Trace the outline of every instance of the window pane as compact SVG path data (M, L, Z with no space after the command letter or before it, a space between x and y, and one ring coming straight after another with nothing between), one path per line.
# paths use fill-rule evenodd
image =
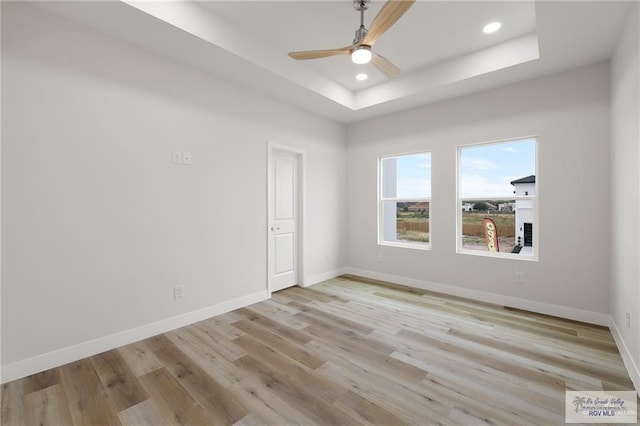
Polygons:
M488 197L492 198L511 197L518 188L521 192L516 195L535 195L535 157L536 143L535 138L504 143L500 143L460 148L460 197ZM513 183L522 182L517 189Z
M516 253L520 255L533 255L533 200L496 200L491 199L482 201L474 200L462 200L462 248L481 251L498 251L492 249L492 238L497 237L499 253ZM485 219L490 219L494 222L487 224ZM496 228L491 228L494 223Z
M382 217L384 234L382 239L387 242L406 242L416 244L429 244L429 201L415 202L407 202L385 201L383 205Z
M431 157L430 153L419 153L386 158L382 159L382 197L387 198L430 198L431 194Z

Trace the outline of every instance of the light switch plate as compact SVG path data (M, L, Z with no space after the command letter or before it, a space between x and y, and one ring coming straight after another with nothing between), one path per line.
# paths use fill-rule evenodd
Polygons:
M182 164L182 152L178 151L173 151L172 156L172 163L175 164Z

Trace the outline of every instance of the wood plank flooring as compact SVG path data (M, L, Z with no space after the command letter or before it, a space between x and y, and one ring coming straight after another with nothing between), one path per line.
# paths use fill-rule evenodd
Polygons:
M611 335L605 328L424 291L342 276L305 289L294 287L274 294L270 300L158 336L2 385L2 425L244 425L381 425L466 424L547 425L564 424L565 390L634 390Z

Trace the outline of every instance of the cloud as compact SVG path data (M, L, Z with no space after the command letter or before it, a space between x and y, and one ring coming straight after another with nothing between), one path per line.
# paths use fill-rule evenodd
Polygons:
M519 151L512 146L507 146L503 148L503 151L507 152L516 153Z
M464 174L485 171L494 170L498 169L497 165L488 159L484 158L479 158L467 157L462 159L461 168Z

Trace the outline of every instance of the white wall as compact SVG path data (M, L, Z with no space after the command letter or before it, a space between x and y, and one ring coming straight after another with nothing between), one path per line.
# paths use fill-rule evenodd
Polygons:
M633 7L611 62L611 177L612 241L611 260L612 264L611 313L615 323L615 331L621 338L618 342L622 353L627 352L630 356L625 361L637 388L640 389L640 199L640 62L639 7L637 3ZM630 313L631 327L626 326L625 311Z
M308 279L345 266L346 222L345 127L264 98L131 45L85 29L26 4L2 2L2 198L2 255L2 361L5 366L203 308L220 305L264 292L266 285L266 169L267 141L306 150L306 197L305 273ZM192 152L193 166L171 165L173 150ZM185 285L185 298L173 301L173 284Z
M348 264L357 272L380 278L389 277L406 283L581 319L606 323L609 303L609 191L609 75L607 62L576 70L359 123L350 127L348 151L349 249ZM535 243L539 248L539 262L456 254L456 146L464 144L530 136L538 135L537 196L539 200L539 236ZM432 152L431 252L376 245L376 166L378 156L408 152L427 149ZM525 285L514 285L516 271L524 273ZM595 201L578 213L572 209L582 204L585 198ZM577 182L589 192L574 191Z

